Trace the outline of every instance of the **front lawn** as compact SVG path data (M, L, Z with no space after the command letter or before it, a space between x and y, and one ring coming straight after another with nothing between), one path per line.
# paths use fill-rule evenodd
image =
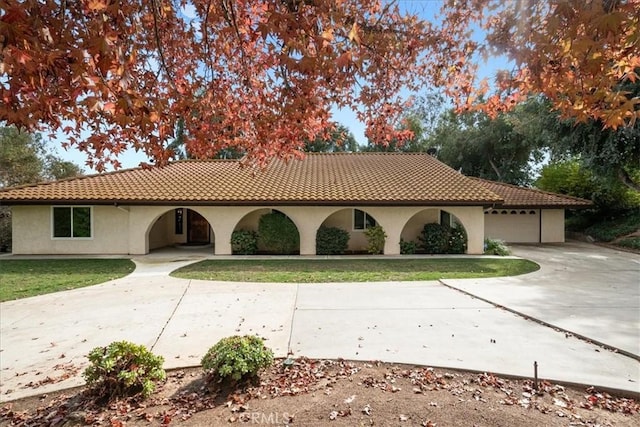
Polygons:
M518 259L459 258L417 259L381 259L347 259L315 260L299 259L273 260L208 260L186 266L175 271L170 275L181 278L207 280L258 282L294 282L307 283L332 282L401 281L434 280L445 278L477 278L519 275L537 270L539 266L531 261Z
M43 259L41 260L0 260L0 301L5 301L89 286L125 276L134 270L135 264L129 259Z

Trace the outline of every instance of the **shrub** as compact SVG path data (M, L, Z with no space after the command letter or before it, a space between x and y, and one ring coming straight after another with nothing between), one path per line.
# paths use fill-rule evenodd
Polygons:
M367 251L371 254L379 254L383 253L385 243L387 235L382 227L378 225L365 229L365 235L367 239L368 243Z
M455 227L451 227L445 224L429 223L424 225L422 232L418 239L421 243L421 249L428 254L461 254L466 253L468 239L464 228L460 225L456 225Z
M486 238L484 244L484 254L489 255L507 256L511 253L509 249L503 241L498 239L492 239Z
M108 398L141 394L144 397L148 397L153 391L155 387L154 382L166 379L166 374L162 366L164 361L163 357L154 355L142 345L138 345L125 341L111 343L106 347L96 347L88 355L90 366L84 371L83 375L87 383L97 394Z
M244 336L233 336L222 339L207 351L201 362L203 368L206 373L219 381L229 379L234 382L250 377L254 377L258 375L260 369L268 368L273 362L273 352L265 346L262 339L255 336L246 335Z
M628 237L630 238L625 238L616 243L617 245L628 248L638 250L640 250L640 237Z
M450 232L450 227L436 223L429 223L424 225L421 235L418 238L425 253L430 254L441 254L446 253L449 242Z
M11 250L12 242L12 231L11 216L11 212L8 207L0 206L0 252L7 251Z
M247 230L234 230L231 237L231 242L232 250L233 254L248 255L252 255L256 253L258 248L258 235L255 231Z
M463 226L457 225L452 228L450 226L450 234L448 246L446 253L455 254L462 254L466 253L467 247L467 236Z
M300 240L298 231L294 223L285 214L273 212L262 216L259 221L258 232L258 242L259 246L269 253L278 254L293 254L299 250L299 244Z
M406 241L401 238L400 243L400 253L403 254L415 254L417 247L417 246L416 242L410 241Z
M321 226L318 230L316 236L316 254L321 255L326 255L343 254L348 246L348 242L350 237L348 232L343 229L335 227L329 227Z
M584 232L588 235L599 241L608 242L613 240L618 237L624 236L640 229L640 211L636 210L627 213L624 215L614 217L608 220L599 222L587 228Z

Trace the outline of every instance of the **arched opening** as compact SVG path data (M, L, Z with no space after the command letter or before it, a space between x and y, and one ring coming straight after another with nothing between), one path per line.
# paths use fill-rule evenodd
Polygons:
M405 225L401 233L401 253L465 253L467 249L467 232L461 220L451 212L442 209L434 208L423 210L417 213L410 218ZM448 240L441 245L444 249L442 251L438 250L434 252L433 245L425 242L425 238L429 237L424 235L426 224L436 224L444 227L449 234ZM437 231L428 229L428 232Z
M148 247L150 251L166 247L189 248L207 248L207 252L212 251L213 244L215 240L214 232L211 226L205 217L195 210L186 208L175 208L167 211L158 216L147 233Z
M276 209L264 208L249 212L236 224L231 237L231 245L232 253L245 255L258 254L300 254L300 234L297 226L293 220L283 212ZM264 229L259 229L262 220Z
M365 232L368 228L375 226L378 224L376 219L364 209L352 208L348 208L339 210L328 216L321 225L321 227L336 228L346 231L349 235L349 237L345 253L357 254L360 253L367 253L367 248L368 244Z

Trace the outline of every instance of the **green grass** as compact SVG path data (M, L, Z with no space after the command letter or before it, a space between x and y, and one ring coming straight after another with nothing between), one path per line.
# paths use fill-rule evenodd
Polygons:
M436 280L443 278L477 278L519 275L537 270L539 266L531 261L516 259L493 259L447 258L445 259L357 259L307 260L303 259L287 260L208 260L193 264L174 271L171 275L179 278L207 280L261 282L295 282L302 283L335 282L394 281Z
M134 270L135 264L127 259L44 259L42 260L0 260L0 301L5 301L89 286L125 276Z

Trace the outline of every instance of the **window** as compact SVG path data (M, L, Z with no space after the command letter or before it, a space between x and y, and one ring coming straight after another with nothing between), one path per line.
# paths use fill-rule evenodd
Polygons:
M440 213L440 224L442 225L446 225L450 227L452 227L453 226L451 214L445 211L441 210Z
M181 208L179 208L175 210L175 235L179 235L183 234L183 224L184 210Z
M368 214L362 210L354 209L353 224L353 230L364 230L373 227L377 225L375 220Z
M53 238L92 238L92 214L91 207L53 207L52 212L52 218Z

